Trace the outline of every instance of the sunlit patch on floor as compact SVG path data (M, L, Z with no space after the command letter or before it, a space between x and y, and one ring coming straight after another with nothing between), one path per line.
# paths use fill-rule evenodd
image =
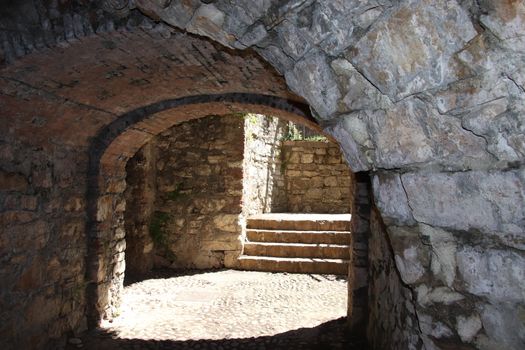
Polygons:
M340 277L328 275L309 275L224 270L181 275L169 278L148 279L125 287L120 315L111 322L105 322L102 327L115 334L118 338L131 339L182 340L243 338L275 335L304 327L313 327L345 316L347 307L347 290L346 281Z

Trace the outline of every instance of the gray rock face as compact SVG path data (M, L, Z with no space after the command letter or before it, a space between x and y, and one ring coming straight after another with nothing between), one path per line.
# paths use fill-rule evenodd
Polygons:
M195 11L190 21L186 27L188 30L197 34L205 36L213 37L225 46L231 46L235 40L235 37L234 37L223 29L226 22L226 15L213 4L203 4Z
M337 111L337 103L341 96L340 92L337 85L333 84L334 76L326 59L325 55L318 51L311 53L300 61L296 63L293 69L285 74L286 80L291 89L297 93L305 97L313 106L321 119L328 119Z
M428 248L423 245L419 237L417 229L405 227L390 227L388 231L394 254L394 258L401 278L406 284L412 284L423 281L426 276L429 265L429 253Z
M474 341L479 349L522 349L525 342L525 325L523 321L523 314L525 311L523 304L517 306L505 303L493 304L480 305L482 322L486 335L477 336Z
M455 238L451 233L444 230L425 225L421 225L421 229L423 237L428 237L431 247L431 270L436 279L447 285L448 287L452 287L453 283L456 278L456 274L457 262L456 263L457 242Z
M353 114L345 117L342 122L339 123L344 125L343 126L339 125L332 126L325 128L325 131L333 136L338 141L340 145L346 160L353 171L361 171L369 167L369 160L366 155L362 150L360 144L354 140L360 137L367 138L366 125L359 114Z
M408 200L399 175L397 174L382 174L374 176L373 181L374 196L376 201L376 204L381 211L383 219L387 225L405 225L409 226L416 223L412 215L412 211L408 204Z
M503 302L522 302L525 298L525 263L525 257L521 254L508 251L489 249L491 250L483 250L470 247L465 247L457 251L457 256L458 266L458 270L462 278L466 285L466 289L472 294L485 297L494 303Z
M391 13L389 17L376 25L349 51L348 56L357 68L384 93L394 100L398 100L412 94L445 84L462 77L462 73L453 60L453 54L460 49L477 34L467 13L454 1L411 0L405 2Z
M376 146L376 155L375 162L378 167L391 168L401 167L411 164L430 163L437 163L454 164L459 167L479 165L489 161L491 157L485 150L486 143L484 139L462 128L459 121L455 118L438 114L432 107L418 99L410 98L398 104L392 109L375 113L369 122L371 130L373 142ZM447 130L445 135L442 130Z
M485 26L501 40L511 49L523 52L525 49L525 39L523 35L523 28L525 21L525 5L523 2L515 1L516 2L510 1L508 2L503 1L499 2L485 2L488 10L489 10L487 14L481 16L480 21Z
M523 120L525 94L522 75L524 57L516 54L506 55L502 49L517 51L508 43L519 40L523 17L523 4L485 3L476 4L453 1L414 0L406 1L293 1L217 1L207 5L196 1L172 3L163 9L154 1L142 0L137 2L138 7L176 26L211 38L231 47L245 48L251 46L285 75L292 90L305 97L321 119L337 119L344 122L331 124L329 131L353 150L346 157L355 171L379 168L424 167L430 164L448 170L489 168L494 164L522 161L525 156L525 124ZM482 13L481 22L490 32L478 33L470 13ZM405 99L413 94L418 98Z
M462 173L403 174L401 179L406 190L409 204L413 211L414 218L419 222L457 230L479 230L483 232L491 232L500 236L504 243L523 247L519 241L524 239L523 224L525 217L525 196L523 179L524 175L522 171L492 172L475 171Z
M176 27L183 28L187 25L196 10L201 4L199 0L179 1L171 1L167 7L157 1L141 0L135 0L136 6L147 15L161 19L167 23Z
M430 290L426 285L423 284L417 287L417 299L418 303L422 306L427 306L430 304L439 304L450 305L459 301L460 301L466 298L463 295L453 291L449 288L445 287L438 287L434 289Z
M349 111L357 111L369 109L374 110L382 108L385 109L392 107L390 100L384 95L380 91L361 75L350 62L344 59L336 59L331 62L331 66L335 74L337 82L344 94L342 98L345 109Z
M297 6L286 15L286 20L276 27L281 44L289 54L298 59L313 46L317 46L330 56L336 56L349 46L354 43L382 12L385 8L390 5L390 1L377 1L373 0L363 1L352 0L348 1L309 1L297 2Z
M482 325L480 318L476 314L468 317L459 316L457 319L457 325L458 333L461 338L463 342L470 342L479 331L481 329Z

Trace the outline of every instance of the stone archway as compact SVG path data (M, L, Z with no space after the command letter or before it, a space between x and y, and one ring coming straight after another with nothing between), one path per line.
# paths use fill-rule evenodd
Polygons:
M127 159L145 142L155 134L178 122L211 114L226 114L247 111L277 116L300 123L321 131L303 100L288 91L281 77L254 54L247 53L221 52L219 48L207 41L180 34L170 37L176 52L163 45L165 39L153 33L138 32L118 32L86 38L68 48L52 48L38 55L30 55L2 69L1 105L6 117L7 125L2 136L3 157L8 157L8 163L3 163L3 176L17 187L6 189L13 195L26 197L42 206L14 209L8 214L7 228L14 233L27 230L34 233L40 247L22 260L9 252L6 259L20 259L11 264L13 287L5 290L5 296L25 306L21 312L29 321L16 331L17 317L12 315L5 327L13 344L28 347L40 347L50 339L58 338L68 330L82 328L87 315L91 324L96 324L107 304L105 299L110 288L108 271L116 265L103 253L111 241L106 239L119 230L118 215L124 204L119 197L125 184L122 171ZM43 291L51 286L63 290L59 295L49 295ZM33 293L15 294L30 287ZM8 234L8 241L16 239ZM91 307L98 303L99 309Z
M118 308L123 281L125 245L121 243L125 235L123 217L123 212L125 207L124 192L126 185L126 164L135 153L154 136L181 122L204 117L211 114L224 115L239 113L253 113L270 115L304 125L322 132L318 126L305 111L305 106L272 96L236 93L229 94L194 96L164 101L129 112L102 130L92 143L90 149L90 166L87 192L89 195L87 205L89 220L88 254L87 273L90 282L88 298L88 307L91 325L97 325L101 318L112 317L114 308Z
M276 96L300 102L301 98L287 92L286 83L251 53L238 54L210 43L192 45L197 39L187 38L187 45L176 45L181 37L170 25L210 38L233 48L252 48L286 77L287 85L309 102L322 126L338 139L353 170L371 171L377 211L373 211L371 225L374 237L370 273L372 299L369 338L375 347L388 346L395 348L449 347L488 348L503 344L510 348L522 348L525 328L519 313L523 310L524 223L524 113L523 48L525 8L522 1L415 0L397 1L264 1L190 1L186 2L143 0L134 2L108 1L99 6L82 6L76 3L12 2L2 12L2 46L0 60L15 63L1 70L1 106L6 125L2 130L2 176L7 198L3 217L9 231L2 245L8 267L4 297L7 321L0 334L28 333L37 340L58 337L81 322L85 300L82 294L83 248L67 242L84 240L86 175L90 138L127 111L170 98L205 94L242 92ZM146 32L109 32L140 24ZM228 72L249 85L237 84L217 72ZM16 232L32 232L33 246ZM147 89L152 80L158 83L154 95ZM23 318L14 311L17 305L24 305ZM15 61L33 50L39 53ZM52 286L63 293L46 293ZM28 330L15 330L20 323ZM136 5L150 18L139 14ZM19 250L32 252L21 257ZM387 332L387 340L378 336Z

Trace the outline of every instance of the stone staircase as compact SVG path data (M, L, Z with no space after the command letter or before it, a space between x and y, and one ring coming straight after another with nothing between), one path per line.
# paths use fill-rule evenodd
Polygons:
M239 269L274 272L329 274L347 275L351 249L350 214L305 214L271 213L252 216L247 219L246 231L247 241L244 245L243 255L239 256L238 265Z

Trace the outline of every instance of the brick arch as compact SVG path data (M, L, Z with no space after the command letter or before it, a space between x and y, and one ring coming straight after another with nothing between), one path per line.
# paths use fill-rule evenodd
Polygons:
M179 123L211 115L230 115L236 113L254 113L274 116L306 126L324 134L322 130L311 116L307 105L273 96L241 93L192 96L162 101L131 111L121 116L101 130L93 140L90 147L89 173L87 194L88 222L87 236L88 315L90 324L96 326L103 317L112 317L113 310L119 306L123 277L123 247L117 243L125 237L123 225L124 192L126 179L126 163L137 151L153 137Z
M19 179L19 187L7 190L35 197L38 204L30 215L36 229L27 230L27 223L14 220L8 223L8 230L30 232L28 239L37 240L48 233L38 233L48 228L52 242L40 249L32 248L27 251L28 261L11 262L13 286L7 286L3 295L25 306L22 312L33 316L45 305L56 305L42 314L42 323L26 321L19 332L32 337L14 335L9 341L21 348L38 348L36 344L27 344L29 338L44 342L79 327L87 313L92 325L96 323L105 307L104 298L110 290L106 263L91 258L104 249L104 233L114 233L118 226L108 215L121 210L123 204L118 197L122 190L121 164L144 142L159 130L181 121L213 114L225 114L249 111L298 121L319 129L309 114L309 108L300 97L290 92L281 76L253 52L229 50L204 39L177 33L166 39L138 30L92 35L67 46L48 48L20 59L11 65L0 68L0 107L3 126L0 130L0 144L2 161L1 176ZM31 294L17 292L15 284L22 274L29 276L53 276L47 280L31 280ZM19 324L20 311L8 310L7 326ZM102 168L111 181L99 183L99 172ZM47 301L50 286L60 292L52 296L52 304ZM88 295L84 296L85 280L98 282L88 284ZM29 216L21 206L19 210L21 219ZM88 217L101 218L86 225ZM46 327L54 327L50 336ZM125 152L117 152L120 145ZM104 203L109 211L104 213ZM44 223L44 228L35 225Z

